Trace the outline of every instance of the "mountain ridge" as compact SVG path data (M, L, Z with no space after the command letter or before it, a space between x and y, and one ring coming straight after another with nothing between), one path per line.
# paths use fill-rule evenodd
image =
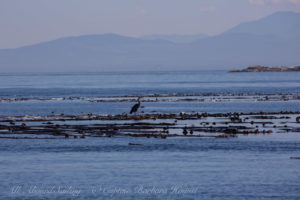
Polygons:
M81 71L85 70L90 71L114 71L135 70L139 71L158 70L180 70L185 69L189 70L218 69L239 68L251 65L259 64L264 65L299 65L300 61L300 33L300 14L291 12L280 12L252 22L242 23L217 36L204 37L189 43L175 43L167 40L138 38L123 36L115 34L88 35L65 37L54 40L12 49L0 49L0 72L19 71ZM281 31L276 31L279 24L284 24L285 30ZM286 32L289 36L284 36Z

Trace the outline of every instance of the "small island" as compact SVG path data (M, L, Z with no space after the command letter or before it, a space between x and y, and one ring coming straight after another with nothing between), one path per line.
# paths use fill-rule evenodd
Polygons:
M283 72L300 71L300 66L283 67L281 66L266 66L256 65L254 66L250 66L245 69L240 70L234 69L233 69L228 72Z

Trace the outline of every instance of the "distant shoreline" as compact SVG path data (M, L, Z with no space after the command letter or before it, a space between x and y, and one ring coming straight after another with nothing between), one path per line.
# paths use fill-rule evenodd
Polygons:
M266 66L256 65L254 66L250 66L245 69L240 70L234 69L233 69L228 72L291 72L300 71L300 66L283 67L281 66Z

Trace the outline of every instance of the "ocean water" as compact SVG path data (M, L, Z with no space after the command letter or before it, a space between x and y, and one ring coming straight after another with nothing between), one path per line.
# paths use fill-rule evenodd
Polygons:
M299 96L300 92L300 72L295 72L275 73L270 72L266 73L229 73L225 71L194 71L180 72L156 72L86 73L38 73L16 74L0 74L0 99L17 98L28 98L28 101L5 102L0 102L0 116L17 115L31 115L38 114L45 115L53 113L58 114L74 114L74 115L91 113L98 114L113 114L128 113L133 103L127 102L108 102L102 103L83 100L62 101L57 99L53 100L43 101L35 100L38 98L66 98L70 97L83 98L100 97L123 96L140 96L157 94L161 95L212 94L218 94L230 95L245 94L252 95L259 94L263 95L282 94L291 94ZM289 111L300 111L300 106L299 101L275 101L267 102L239 101L223 101L219 102L167 102L143 103L144 108L143 111L147 113L155 111L164 113L175 112L189 112L193 111L200 112L257 112L264 111L268 112Z
M300 87L300 72L290 72L278 73L274 72L258 73L229 73L225 71L177 71L173 72L140 72L82 73L40 73L6 74L0 74L0 98L15 97L60 97L77 96L81 97L96 96L140 95L155 94L170 94L175 93L180 94L223 93L260 93L264 94L285 93L299 93Z
M83 199L202 199L300 199L300 160L290 157L300 157L300 134L291 133L274 133L270 135L241 136L237 138L168 138L164 140L153 138L130 138L122 137L108 138L64 139L52 140L0 139L0 199ZM300 73L228 73L224 71L199 71L195 72L143 72L103 73L38 73L16 74L0 74L0 100L0 116L66 114L80 115L89 113L102 114L116 114L127 113L135 102L103 102L89 101L86 99L127 95L140 96L155 94L165 95L176 94L210 94L207 96L241 94L251 96L262 95L291 95L297 97L300 93ZM145 113L159 112L163 113L194 112L222 113L233 112L261 112L300 111L300 101L296 99L290 100L259 101L247 98L243 99L196 102L144 102L141 110ZM75 97L80 99L71 100L59 98ZM131 146L127 143L137 143L141 146ZM3 100L26 98L26 100Z

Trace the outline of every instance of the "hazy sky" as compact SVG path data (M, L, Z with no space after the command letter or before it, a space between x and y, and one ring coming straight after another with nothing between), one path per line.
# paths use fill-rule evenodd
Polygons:
M300 0L0 0L0 48L11 48L59 38L58 37L90 34L115 33L130 36L139 36L153 34L194 34L203 33L211 35L220 33L242 22L254 20L270 14L277 11L285 10L300 12Z

